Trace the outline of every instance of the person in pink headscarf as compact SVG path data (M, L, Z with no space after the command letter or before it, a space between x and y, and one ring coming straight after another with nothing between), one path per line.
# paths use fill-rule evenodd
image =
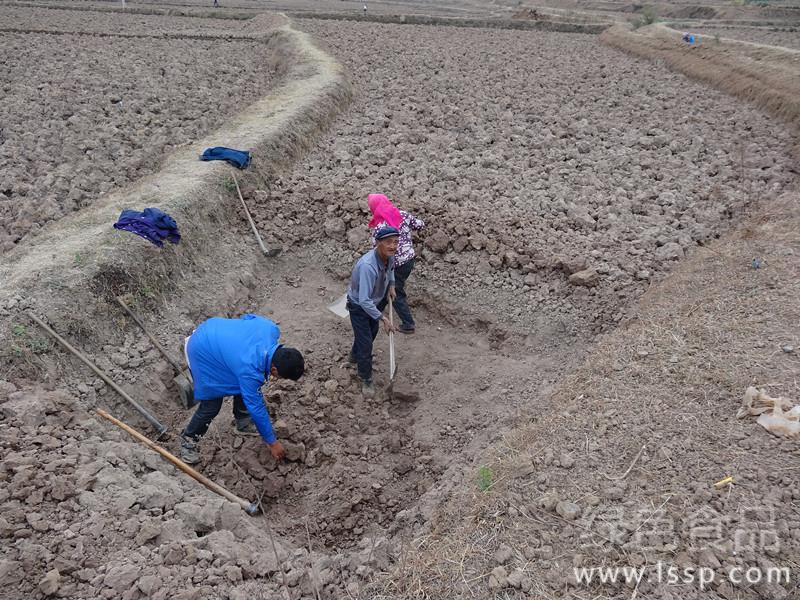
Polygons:
M407 301L405 284L413 269L415 258L411 231L421 231L425 226L424 221L405 211L399 210L384 194L368 194L368 205L372 215L369 225L372 232L373 248L376 244L375 237L376 232L386 226L394 227L400 231L397 251L394 257L395 265L395 286L396 296L393 306L401 320L401 324L397 330L403 333L410 334L415 333L415 323Z

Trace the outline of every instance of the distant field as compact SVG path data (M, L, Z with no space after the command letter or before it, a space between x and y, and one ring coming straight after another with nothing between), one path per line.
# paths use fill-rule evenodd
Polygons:
M768 28L750 27L733 28L729 27L706 27L691 31L701 36L701 41L707 43L713 42L715 37L732 39L768 45L780 46L791 49L800 50L800 26L792 31L788 28L777 30Z

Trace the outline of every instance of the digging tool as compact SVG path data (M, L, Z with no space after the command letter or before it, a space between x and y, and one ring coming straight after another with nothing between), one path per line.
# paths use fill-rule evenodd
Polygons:
M189 409L198 402L194 399L193 382L190 370L186 368L186 370L176 375L173 379L178 388L181 401L181 403L185 409Z
M390 385L392 384L396 371L396 362L394 342L393 319L393 305L390 297L388 302L389 312L390 331L389 336L389 354L390 364L389 369Z
M156 429L157 433L156 439L158 439L167 431L167 427L161 423L149 412L124 391L84 355L61 337L40 319L31 313L27 313L29 317L74 355L88 366L104 381L130 404Z
M393 307L392 300L390 297L388 302L389 312L390 331L389 334L389 383L386 389L386 393L390 399L393 398L393 389L394 377L396 373L396 361L394 341L393 320Z
M235 185L246 216L263 254L268 257L275 257L280 254L281 250L277 248L268 249L265 245L252 218L242 195L236 176L232 174Z
M147 329L139 318L127 305L121 297L116 297L116 300L126 312L142 330L150 340L155 347L170 364L172 365L176 372L182 372L185 368L174 360Z
M136 439L156 452L173 464L179 469L212 491L232 502L239 504L245 511L249 515L256 515L260 511L257 503L249 502L235 495L216 483L207 478L178 458L137 431L111 415L102 409L96 409L98 415L106 419L128 433Z
M338 299L327 307L333 313L342 318L347 318L349 315L346 305L347 301L347 292Z
M173 380L178 388L182 405L187 409L192 407L195 403L193 391L193 382L190 370L173 359L147 329L137 315L129 308L121 297L115 297L119 304L142 330L150 340L153 345L172 366L176 374Z

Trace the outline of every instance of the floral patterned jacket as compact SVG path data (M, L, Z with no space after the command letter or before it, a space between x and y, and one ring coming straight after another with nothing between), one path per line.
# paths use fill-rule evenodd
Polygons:
M400 210L400 214L403 219L399 229L400 234L399 236L397 252L395 256L395 268L399 267L415 257L415 252L413 248L412 231L419 231L424 229L425 225L424 221L406 211ZM372 244L374 248L376 244L375 235L378 230L388 225L385 221L376 225L372 230Z

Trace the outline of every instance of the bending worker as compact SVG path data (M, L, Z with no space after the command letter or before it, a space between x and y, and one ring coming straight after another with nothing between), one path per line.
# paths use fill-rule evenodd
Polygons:
M354 340L349 361L357 364L359 377L362 383L362 394L369 398L374 397L374 387L372 379L372 357L373 343L382 322L387 333L396 330L382 313L389 299L395 300L394 275L394 256L397 251L399 231L395 227L386 226L374 233L375 248L362 256L354 266L347 295L347 307L354 334Z
M269 446L272 456L279 461L286 455L283 446L276 438L260 388L270 377L298 380L304 372L304 360L300 351L279 344L280 332L275 322L260 316L247 314L238 319L211 318L202 323L187 340L185 350L194 384L194 397L198 402L198 406L190 421L181 434L181 457L187 464L196 464L200 459L198 443L221 408L224 396L233 396L233 413L236 432L242 435L260 435Z

